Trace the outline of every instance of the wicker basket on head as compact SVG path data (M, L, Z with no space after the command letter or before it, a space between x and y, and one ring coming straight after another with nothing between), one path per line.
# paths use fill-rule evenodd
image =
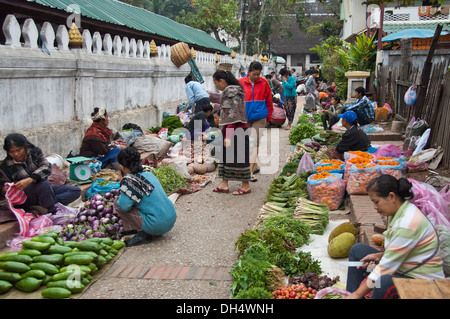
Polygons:
M219 64L218 68L219 70L230 71L230 72L232 71L232 67L233 65L229 63L223 63Z
M174 64L178 67L182 66L184 64L190 60L192 56L191 50L187 44L183 42L179 42L171 47L171 59Z

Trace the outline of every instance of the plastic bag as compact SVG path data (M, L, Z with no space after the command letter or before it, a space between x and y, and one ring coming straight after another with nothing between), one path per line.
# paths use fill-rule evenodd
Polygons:
M310 200L316 203L326 204L330 210L337 210L341 205L345 195L346 187L346 182L342 178L342 174L325 172L314 174L309 176L307 180L307 189Z
M399 161L391 160L393 161L378 161L377 164L380 168L380 173L382 174L391 175L398 179L404 177L402 178L406 177L406 166L399 163Z
M437 230L440 242L440 252L442 259L443 263L443 267L444 273L446 277L450 276L450 229L442 226L437 226L436 229Z
M350 295L351 293L348 291L335 287L331 286L333 287L327 287L322 289L318 291L314 299L342 299L345 297ZM328 298L332 295L336 295L338 297L336 298Z
M352 165L347 175L347 190L348 194L353 195L357 194L364 195L368 194L367 187L371 181L381 175L379 166L372 163L362 164L364 165L356 164Z
M380 132L384 131L384 129L378 125L366 124L368 125L363 126L363 128L362 128L365 133L373 133Z
M417 145L413 153L413 155L415 155L420 152L424 149L428 141L429 136L431 131L432 130L428 128L422 135L419 140L418 139Z
M33 237L36 235L40 234L39 230L49 227L53 225L53 224L52 220L48 216L52 214L46 214L48 215L43 215L33 219L30 221L29 226L28 232L26 233L25 237Z
M402 151L399 146L391 144L383 144L385 145L381 145L374 154L377 158L382 157L393 157L397 158L401 155Z
M309 173L313 173L315 170L315 166L313 161L311 157L308 152L305 152L302 156L301 160L300 160L296 175L299 176L304 172Z
M415 196L411 199L409 201L419 208L423 214L427 216L434 226L438 226L440 225L444 227L450 228L450 199L448 196L444 196L439 192L431 185L416 180L411 178L407 178L413 184L412 191Z
M85 195L87 199L88 198L91 198L93 195L98 194L103 195L109 192L113 189L119 189L120 187L120 182L117 182L107 181L102 178L100 178L95 181L87 191Z
M407 91L404 96L404 100L406 104L410 106L414 105L417 99L417 91L416 93L417 87L414 83L413 85L411 85Z
M55 213L49 216L53 223L53 225L62 225L64 224L71 219L73 219L77 216L78 212L79 211L75 208L69 207L64 205L60 203L56 203L55 206Z

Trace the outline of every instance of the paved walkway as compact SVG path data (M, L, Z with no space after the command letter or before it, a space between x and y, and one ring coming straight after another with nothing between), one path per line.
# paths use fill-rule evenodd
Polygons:
M230 194L215 193L211 190L219 184L219 180L213 180L202 190L193 194L180 196L175 205L178 216L176 224L170 232L148 244L140 246L127 248L120 257L103 276L84 292L81 298L121 298L142 299L149 298L210 299L229 299L232 282L228 271L231 270L238 256L234 246L237 239L243 232L254 227L269 186L284 165L291 149L288 138L289 130L269 130L263 138L262 144L267 139L271 150L271 132L280 134L272 142L279 149L260 159L277 164L275 171L268 168L270 163L263 166L257 182L251 184L252 188L251 194L240 196L231 195L233 191L239 189L240 183L230 182ZM303 105L302 98L299 98L299 105ZM298 107L297 116L301 112Z

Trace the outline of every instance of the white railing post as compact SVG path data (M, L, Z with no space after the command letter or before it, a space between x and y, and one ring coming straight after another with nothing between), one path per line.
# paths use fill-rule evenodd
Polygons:
M55 43L55 33L53 28L50 22L44 22L41 29L40 34L43 46L45 46L49 51L54 50L55 50L54 41Z
M82 34L83 39L83 43L82 47L85 52L89 54L92 54L93 39L89 30L87 29L85 29Z
M29 18L27 19L26 19L22 28L22 36L24 40L24 47L32 49L37 49L38 47L37 41L38 41L39 36L39 32L33 19Z
M20 36L21 36L21 32L20 25L17 20L15 16L11 14L8 14L3 24L3 32L6 38L5 45L12 47L21 47Z
M56 34L56 38L57 46L60 51L69 51L69 34L66 27L64 25L60 25L57 30Z
M111 36L108 32L108 34L105 34L103 41L103 48L105 55L112 56L113 54L113 41Z

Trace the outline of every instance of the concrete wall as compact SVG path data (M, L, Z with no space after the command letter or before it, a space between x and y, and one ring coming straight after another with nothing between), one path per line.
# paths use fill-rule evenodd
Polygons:
M170 56L170 46L159 45L157 55L150 55L150 44L139 40L123 38L107 34L102 37L97 31L92 36L89 30L84 30L83 35L84 41L83 48L73 49L69 47L69 35L66 26L59 26L55 32L50 23L43 23L41 30L37 29L33 20L29 19L21 26L13 15L9 15L3 23L3 29L6 39L5 45L0 45L0 113L1 117L0 136L1 144L7 134L15 132L23 133L32 142L42 148L47 155L58 154L65 157L71 150L78 152L84 132L90 124L90 115L94 107L105 107L110 115L110 127L119 131L124 123L134 123L146 129L159 125L164 111L175 114L177 105L186 101L184 78L191 72L190 65L185 64L178 68L172 62ZM202 52L196 52L196 63L205 81L203 85L207 90L217 91L211 77L220 63L233 63L233 72L237 75L241 66L247 68L253 58L223 56ZM7 155L1 150L0 159Z

